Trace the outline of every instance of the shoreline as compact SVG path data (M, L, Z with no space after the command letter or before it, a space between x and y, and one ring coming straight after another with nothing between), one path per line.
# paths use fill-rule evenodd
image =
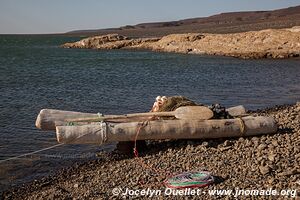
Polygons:
M116 151L109 153L99 151L97 159L83 163L77 163L73 166L57 172L57 173L5 191L2 196L3 199L40 199L44 198L59 199L71 198L84 199L114 198L111 190L116 187L124 189L164 189L163 181L169 172L173 173L201 169L205 169L211 172L217 179L217 183L204 188L205 190L214 188L219 189L266 189L271 188L279 190L299 188L300 168L300 102L294 105L286 105L252 111L248 111L252 114L273 116L279 125L279 129L276 134L251 137L202 140L187 140L153 141L144 149L139 148L140 158L135 158L131 155L121 154ZM140 157L146 165L151 168L146 168L141 165ZM157 175L153 170L154 168L160 170ZM207 198L213 198L206 195L201 195ZM174 195L167 198L174 199ZM297 191L299 197L300 191Z
M168 52L190 54L211 55L226 56L247 59L252 59L271 58L275 59L294 58L300 56L300 28L298 25L297 27L281 29L267 29L259 31L252 31L240 33L222 34L198 33L172 34L161 37L149 38L131 38L116 34L112 34L90 37L81 40L76 42L63 44L61 47L66 48L107 49L132 49L141 50L145 49L160 52Z

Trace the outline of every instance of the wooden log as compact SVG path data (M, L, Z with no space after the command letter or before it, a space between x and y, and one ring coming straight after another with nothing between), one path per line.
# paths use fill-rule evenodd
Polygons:
M98 114L92 113L87 113L68 111L59 110L51 109L42 109L38 115L38 116L35 123L36 127L42 130L55 130L56 126L63 126L67 124L66 121L76 118L93 118L98 116ZM237 106L226 109L230 115L234 116L238 116L245 113L246 112L244 107L242 106ZM114 122L123 122L136 121L140 121L147 120L147 117L138 117L140 118L136 118L128 120L124 119L120 120L114 120ZM86 122L82 122L80 123L75 123L79 125L90 124ZM104 115L107 117L113 117L117 115L115 115Z
M265 117L261 116L255 117L249 116L247 117L233 119L213 120L165 120L149 121L145 126L141 128L138 136L138 140L149 140L172 139L193 139L214 138L233 137L248 136L272 133L277 132L277 126L274 119L271 117ZM99 144L122 141L133 141L136 135L138 129L141 125L141 123L137 122L113 124L101 122L97 125L69 126L56 126L57 139L59 143L76 144Z
M42 130L48 131L51 130L55 130L57 125L58 126L63 126L69 124L68 120L73 119L75 118L73 117L88 118L95 118L99 116L98 114L92 113L75 112L71 111L67 111L51 109L42 109L38 115L38 116L35 123L36 127ZM113 120L115 121L113 122L120 122L118 123L133 121L131 120L139 121L147 120L147 117L142 117L138 118L133 118L130 120L124 119ZM95 123L83 122L77 122L72 124L79 125L93 124ZM116 115L104 115L107 117L114 117L118 115Z
M97 114L86 113L69 111L64 111L52 109L42 109L38 115L37 119L35 124L37 128L44 130L55 130L55 127L59 125L65 125L65 119L69 119L75 117L73 116L88 117L97 117Z

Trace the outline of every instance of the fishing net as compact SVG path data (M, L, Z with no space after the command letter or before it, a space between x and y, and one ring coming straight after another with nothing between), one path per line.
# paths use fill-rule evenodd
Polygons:
M165 185L169 188L174 188L178 189L183 188L187 188L204 187L214 182L214 178L209 172L203 171L197 171L193 172L186 172L173 176L169 178L165 181Z
M198 104L194 102L183 96L170 96L172 97L167 97L166 101L162 104L158 110L158 112L171 111L173 111L180 107L185 106L200 106L204 104Z
M183 96L173 96L169 97L166 97L166 100L161 104L159 106L156 112L173 111L180 107L185 106L204 106L204 104L198 103L196 103ZM217 103L218 104L213 104L207 107L210 108L213 112L213 119L229 119L234 118L227 112L225 107ZM175 117L162 117L162 119L175 119Z

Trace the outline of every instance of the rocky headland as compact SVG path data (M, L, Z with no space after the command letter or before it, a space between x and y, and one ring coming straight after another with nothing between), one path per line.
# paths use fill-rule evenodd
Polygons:
M252 31L240 33L226 34L195 33L177 34L173 34L158 38L131 38L116 34L112 34L99 36L89 37L76 42L63 44L62 47L67 48L109 49L144 49L162 52L169 52L193 54L228 56L236 57L245 59L270 58L283 58L300 57L300 27L292 27L294 28L282 29L269 29L258 31Z
M249 112L254 115L274 116L279 128L276 134L251 137L247 137L207 140L178 140L153 142L139 149L140 157L136 158L132 155L123 155L117 152L99 152L98 159L85 163L75 164L70 168L60 171L56 174L4 192L1 198L5 199L122 199L122 196L113 196L113 187L124 192L126 188L133 189L159 189L164 190L163 180L171 173L201 169L209 171L215 176L216 183L201 189L205 191L212 189L223 189L234 190L241 189L266 190L271 189L279 191L284 190L297 191L287 196L254 196L260 199L287 199L299 197L300 172L300 102L294 105L277 106L272 108ZM207 193L200 196L161 196L154 199L216 199L223 198L232 200L233 196L211 196ZM238 196L237 199L245 199L254 198L253 196ZM137 199L148 199L149 196L131 196Z

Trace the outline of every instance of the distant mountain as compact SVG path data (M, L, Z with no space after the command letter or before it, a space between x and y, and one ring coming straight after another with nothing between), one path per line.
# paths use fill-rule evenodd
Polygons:
M236 12L222 13L208 17L185 19L183 20L164 22L143 23L135 25L128 25L117 28L89 30L79 30L68 32L65 34L78 35L100 35L112 33L116 33L133 37L150 37L161 36L174 33L200 32L213 33L231 33L265 29L270 28L285 28L295 26L300 26L300 6L299 6L270 11L258 11Z

